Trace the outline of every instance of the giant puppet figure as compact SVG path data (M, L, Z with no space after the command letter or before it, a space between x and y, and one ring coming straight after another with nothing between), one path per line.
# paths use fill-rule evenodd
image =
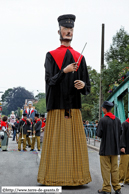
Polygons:
M22 112L27 114L27 118L32 118L33 122L34 121L35 113L37 113L37 110L36 110L32 107L33 105L32 101L28 101L28 102L27 106L28 104L28 108L23 111L25 112Z
M71 15L63 15L58 18L59 26L59 30L58 32L60 36L61 46L53 51L48 52L46 56L45 67L46 93L46 103L48 112L45 130L43 145L37 180L39 183L47 185L69 185L73 186L86 184L91 182L91 178L89 168L89 162L88 157L87 146L80 108L81 108L81 94L86 95L90 93L90 83L86 64L84 56L81 57L78 63L76 63L80 55L80 54L71 47L71 42L73 35L73 29L75 20L75 16L70 14Z

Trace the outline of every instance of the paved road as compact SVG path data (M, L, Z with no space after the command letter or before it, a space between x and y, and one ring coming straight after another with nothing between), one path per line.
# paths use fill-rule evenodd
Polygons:
M37 177L39 161L38 153L36 152L30 152L28 148L28 152L18 152L17 149L17 144L10 139L9 140L9 151L7 152L1 152L0 150L0 187L3 186L40 186L37 182ZM88 148L89 155L90 169L91 174L92 178L92 182L88 184L83 186L72 187L63 187L63 194L97 194L97 190L101 188L102 184L102 180L100 170L99 156L97 151L91 150L93 149ZM128 194L129 192L129 185L126 185L122 190L122 194ZM114 193L114 191L111 192Z

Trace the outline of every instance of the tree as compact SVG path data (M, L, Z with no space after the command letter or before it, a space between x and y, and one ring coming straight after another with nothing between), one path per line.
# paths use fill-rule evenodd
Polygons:
M12 110L14 111L18 109L19 108L17 107L22 108L25 102L25 99L34 99L34 98L33 94L24 88L22 87L19 87L15 88L6 90L4 94L2 96L2 101L4 105L3 114L9 115Z
M109 49L105 54L105 59L107 63L104 68L102 74L102 79L103 91L105 101L109 94L107 93L109 89L109 85L113 84L116 81L118 81L118 77L120 72L121 72L124 67L129 67L129 34L123 29L125 28L121 28L116 34L117 35L113 36L113 41Z
M120 29L113 38L113 40L112 45L111 45L109 50L106 52L105 57L107 64L110 64L110 62L114 62L115 61L120 64L125 63L129 64L129 34L123 29L125 28L120 28Z
M102 73L102 79L103 89L104 99L106 100L107 98L110 94L108 92L110 84L111 85L115 83L115 82L119 82L119 75L125 67L129 67L129 34L123 29L125 28L120 28L120 29L113 38L112 44L111 45L108 51L106 52L105 57L107 64L104 69ZM126 116L127 118L128 108L128 95L127 95L123 98L124 100L124 105Z
M38 103L36 103L34 104L35 108L38 112L38 113L42 113L41 114L46 112L46 100L47 99L43 98L39 100Z
M6 92L2 95L1 100L2 98L2 102L6 102L8 97L10 93L10 92L14 89L10 88L9 89L5 91Z
M99 83L100 78L100 74L94 69L93 69L89 66L88 65L88 70L91 86L91 90L90 94L86 95L88 96L82 95L81 99L82 101L82 109L81 109L83 121L84 119L87 120L93 120L98 119L99 106L98 108L97 104L99 104L99 87L100 81ZM95 112L96 110L96 114Z
M39 100L43 98L45 99L46 98L46 94L44 93L39 93L39 94L35 96L35 99Z

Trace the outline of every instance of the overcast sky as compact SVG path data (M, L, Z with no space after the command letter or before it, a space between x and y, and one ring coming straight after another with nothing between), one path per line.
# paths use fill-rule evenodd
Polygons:
M76 14L76 19L73 40L71 44L72 47L80 53L86 41L88 43L83 54L85 57L88 65L99 72L100 70L101 37L101 27L103 22L105 25L105 51L109 49L113 37L122 25L128 33L129 31L129 0L58 0L0 0L0 84L0 91L5 91L6 89L20 86L25 87L28 91L33 91L35 95L39 92L45 92L45 83L44 79L45 75L44 67L45 53L60 46L59 37L57 33L58 29L57 16L64 14Z

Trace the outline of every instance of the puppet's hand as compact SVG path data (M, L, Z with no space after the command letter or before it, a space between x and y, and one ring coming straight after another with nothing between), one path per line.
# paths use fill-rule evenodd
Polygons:
M83 89L85 87L85 83L83 81L79 80L75 80L74 83L74 87L78 89Z
M73 63L71 64L70 64L62 70L64 71L62 72L67 73L76 71L78 67L77 64L78 63Z

